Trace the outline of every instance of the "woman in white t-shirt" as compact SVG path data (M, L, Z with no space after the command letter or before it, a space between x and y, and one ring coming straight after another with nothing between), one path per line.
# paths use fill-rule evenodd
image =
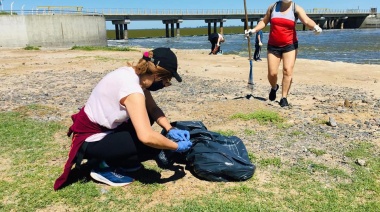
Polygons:
M112 186L124 186L134 181L125 174L141 167L140 162L153 158L162 150L170 150L180 152L188 151L191 146L189 131L173 128L163 112L156 104L150 92L164 88L171 85L171 81L173 77L179 82L183 81L177 72L178 65L176 55L168 48L158 48L145 53L135 66L131 65L114 70L101 79L92 92L84 107L80 111L72 116L73 124L69 130L69 136L73 134L72 138L73 142L63 173L55 182L54 189L57 190L63 186L74 163L80 164L81 157L98 162L89 175L95 180ZM153 130L151 125L155 122L167 132L170 139Z

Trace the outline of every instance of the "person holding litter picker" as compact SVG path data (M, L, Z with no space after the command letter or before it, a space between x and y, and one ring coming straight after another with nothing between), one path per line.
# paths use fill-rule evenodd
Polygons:
M307 15L304 9L290 0L282 0L270 5L264 17L253 29L245 30L245 36L249 36L257 32L265 27L270 21L270 29L267 50L268 72L268 78L271 88L269 95L269 100L273 102L276 98L276 93L279 88L277 81L278 69L282 59L283 65L282 92L282 97L279 103L281 107L285 107L289 106L287 98L292 83L293 71L296 59L298 48L298 41L296 33L296 29L297 19L299 19L304 25L310 29L313 29L316 34L322 33L322 29L311 19Z
M96 181L112 186L124 186L135 180L128 176L128 172L135 171L142 167L141 162L157 157L161 150L169 150L177 152L184 152L190 149L192 145L188 131L173 128L163 112L157 105L150 92L169 87L173 77L179 82L183 81L177 71L178 66L176 55L168 48L157 48L149 52L145 52L135 65L129 64L113 71L104 76L95 87L85 105L77 113L72 116L73 124L69 129L68 136L72 135L72 144L68 159L65 165L63 174L57 179L54 185L55 190L61 188L66 181L74 163L79 164L78 159L84 158L96 162L89 175ZM151 125L155 122L165 130L169 139L160 133L153 130Z

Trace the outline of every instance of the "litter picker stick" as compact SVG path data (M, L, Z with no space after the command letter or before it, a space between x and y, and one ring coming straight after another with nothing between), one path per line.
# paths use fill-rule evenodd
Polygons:
M254 85L253 81L253 77L252 62L252 57L251 46L250 37L247 37L248 43L249 60L250 64L250 69L248 83L248 88L252 90L253 90L253 85ZM248 19L247 8L246 4L246 0L244 0L245 17L245 20L246 30L249 30Z

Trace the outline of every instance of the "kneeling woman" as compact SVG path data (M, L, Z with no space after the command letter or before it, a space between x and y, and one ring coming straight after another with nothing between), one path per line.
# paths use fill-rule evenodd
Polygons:
M72 166L80 158L84 158L98 161L98 165L93 168L90 175L94 180L113 186L124 186L134 181L126 173L141 166L140 162L148 159L152 159L163 149L171 150L179 152L187 151L191 146L189 132L173 128L163 112L156 104L150 92L164 88L171 85L171 81L173 77L179 82L183 81L177 72L178 65L176 55L168 48L157 48L149 52L145 52L142 57L135 66L131 65L119 68L107 74L95 87L85 105L78 113L72 116L73 123L69 130L68 136L72 135L72 144L68 159L65 165L63 174L57 179L54 185L55 190L61 188L67 179ZM151 125L155 122L168 132L173 141L167 138L160 133L153 130Z

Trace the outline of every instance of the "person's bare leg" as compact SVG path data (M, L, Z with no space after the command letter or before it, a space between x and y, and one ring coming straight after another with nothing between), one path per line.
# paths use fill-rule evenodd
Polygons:
M297 50L296 50L284 53L283 54L283 70L282 89L282 97L285 98L288 96L292 81L293 71L295 63L297 52Z
M268 80L271 85L271 89L270 90L268 99L273 102L276 98L276 94L279 87L277 83L278 79L278 68L280 64L281 58L281 57L268 52L268 75Z
M277 80L278 70L280 64L281 58L280 56L277 56L269 52L268 52L267 56L268 74L268 80L271 86L271 88L276 89L277 84Z

